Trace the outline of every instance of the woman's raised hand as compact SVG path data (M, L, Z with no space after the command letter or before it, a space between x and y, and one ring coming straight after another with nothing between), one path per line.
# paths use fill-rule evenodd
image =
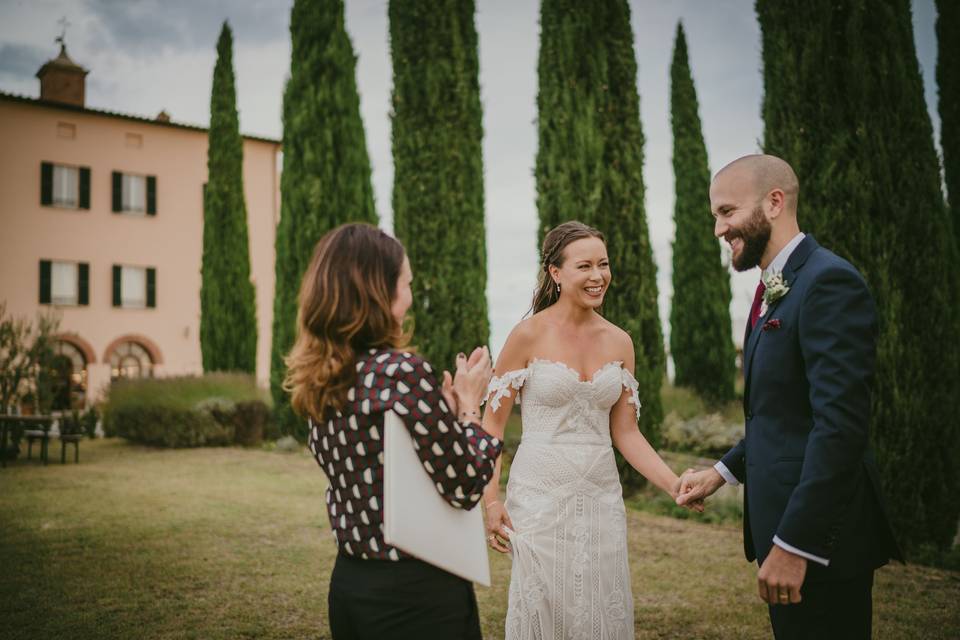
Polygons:
M493 372L488 347L477 347L468 358L465 354L458 354L456 361L456 372L453 380L452 387L457 399L460 413L474 414L479 422L479 410L480 404L486 393L489 382Z
M458 401L453 386L453 378L449 371L445 370L443 372L441 392L450 412L455 415L458 414Z

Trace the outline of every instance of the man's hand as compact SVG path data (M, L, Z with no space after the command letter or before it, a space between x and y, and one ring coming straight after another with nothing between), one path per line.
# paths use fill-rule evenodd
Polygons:
M696 472L688 470L681 476L679 494L676 499L676 503L681 506L686 506L697 501L701 501L715 492L725 484L725 480L713 467Z
M801 595L800 590L803 583L807 567L807 559L789 552L778 546L774 545L758 572L758 585L759 595L762 600L770 605L780 605L795 604L801 602Z

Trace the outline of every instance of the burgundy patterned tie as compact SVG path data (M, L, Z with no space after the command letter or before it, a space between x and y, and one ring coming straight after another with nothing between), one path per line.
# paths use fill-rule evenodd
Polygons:
M750 312L750 326L752 330L760 315L760 311L762 304L763 296L766 287L762 280L758 284L752 306Z

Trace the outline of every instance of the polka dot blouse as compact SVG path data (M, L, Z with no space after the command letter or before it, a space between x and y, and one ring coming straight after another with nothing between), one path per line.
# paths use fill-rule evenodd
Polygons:
M357 382L348 392L346 409L324 424L310 423L309 448L329 480L326 500L332 531L341 552L365 559L399 560L411 556L383 542L383 427L385 411L392 409L403 421L411 436L424 469L433 481L437 491L448 503L457 508L470 509L479 502L484 487L493 475L496 459L501 450L501 442L476 425L459 423L443 399L440 384L426 361L410 353L374 349L359 356L356 364Z

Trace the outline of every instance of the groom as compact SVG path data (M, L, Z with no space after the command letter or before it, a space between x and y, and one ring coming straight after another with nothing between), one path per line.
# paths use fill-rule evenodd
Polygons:
M743 339L745 437L712 468L683 475L678 505L705 498L725 483L744 484L744 549L748 560L758 560L758 594L768 605L774 633L778 640L797 638L871 638L873 573L891 558L903 561L883 507L877 469L869 444L872 381L874 374L877 324L873 298L856 268L800 232L797 220L798 179L785 161L769 155L750 155L730 163L715 176L709 192L716 236L730 243L734 267L741 272L759 265L763 270Z

